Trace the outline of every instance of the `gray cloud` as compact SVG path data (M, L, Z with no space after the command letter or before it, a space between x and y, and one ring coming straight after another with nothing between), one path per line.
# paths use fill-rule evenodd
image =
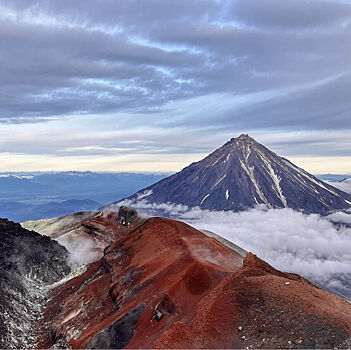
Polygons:
M0 25L1 63L8 68L2 72L2 97L8 103L2 104L2 118L15 117L19 115L42 116L73 113L105 112L161 105L170 100L201 95L216 92L233 92L254 91L322 78L350 67L347 47L350 43L350 25L345 22L350 16L350 6L334 2L290 1L237 1L220 3L215 1L197 1L186 3L169 1L128 1L123 4L107 1L102 4L92 1L27 1L2 1L3 13ZM295 29L289 32L274 29L282 25ZM318 23L319 29L306 32L305 27L315 27ZM244 26L235 26L236 21L242 22Z
M298 2L291 0L232 0L218 1L212 0L184 2L173 0L131 0L120 2L107 0L102 3L91 0L64 1L50 0L0 0L0 79L0 122L13 124L42 122L60 119L69 121L74 116L89 115L96 115L96 124L101 116L115 115L115 128L152 127L165 130L172 128L176 140L186 127L188 135L221 133L222 138L235 136L238 131L263 132L272 131L289 133L298 131L327 130L349 132L351 103L348 94L351 88L351 4L346 1L302 0ZM82 149L84 154L89 153L102 154L104 149L120 148L119 142L105 141L91 137L91 142L70 142L66 145L58 143L57 154L63 149ZM347 155L349 151L346 142L324 150L325 155ZM146 142L153 138L152 152L164 143L155 140L158 132L140 138ZM193 152L207 152L198 136L193 144ZM190 152L189 147L176 146L178 152ZM213 145L218 146L218 138L212 138Z
M233 2L231 9L232 13L236 19L249 25L267 27L277 27L281 29L302 28L314 28L337 23L342 20L347 20L351 14L351 8L349 4L336 1L332 3L325 1L300 0L298 4L293 0L287 0L283 1L275 0L264 0L260 1L252 0L239 0Z

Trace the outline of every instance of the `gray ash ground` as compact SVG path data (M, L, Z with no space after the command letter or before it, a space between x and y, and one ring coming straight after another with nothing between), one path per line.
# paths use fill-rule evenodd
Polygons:
M46 302L46 291L51 285L70 273L71 269L67 250L56 242L35 232L23 229L20 225L5 219L0 219L0 344L0 348L19 348L35 346L35 325L40 317L40 313Z

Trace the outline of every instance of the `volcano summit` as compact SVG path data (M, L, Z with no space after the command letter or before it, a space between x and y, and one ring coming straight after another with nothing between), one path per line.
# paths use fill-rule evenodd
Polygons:
M186 205L190 207L198 206L204 209L242 211L259 204L263 204L270 208L283 208L287 207L309 213L325 213L335 210L341 210L349 208L351 203L351 196L319 180L315 177L284 158L277 155L247 135L243 134L231 140L200 161L192 163L181 171L158 182L140 191L128 198L134 201L144 199L151 203L172 203Z

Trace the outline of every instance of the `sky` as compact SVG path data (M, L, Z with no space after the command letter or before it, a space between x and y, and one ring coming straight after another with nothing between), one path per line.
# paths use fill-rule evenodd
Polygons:
M312 173L351 173L351 0L194 0L190 1L170 0L74 0L0 0L0 171L76 170L113 171L177 171L192 162L200 159L231 138L247 133L280 155L284 156Z

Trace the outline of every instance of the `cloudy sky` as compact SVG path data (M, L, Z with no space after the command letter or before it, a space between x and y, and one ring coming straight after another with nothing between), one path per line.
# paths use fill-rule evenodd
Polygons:
M103 0L0 0L0 171L19 170L106 170L175 171L200 158L233 137L246 132L279 154L285 156L312 173L351 173L351 0L190 0Z

